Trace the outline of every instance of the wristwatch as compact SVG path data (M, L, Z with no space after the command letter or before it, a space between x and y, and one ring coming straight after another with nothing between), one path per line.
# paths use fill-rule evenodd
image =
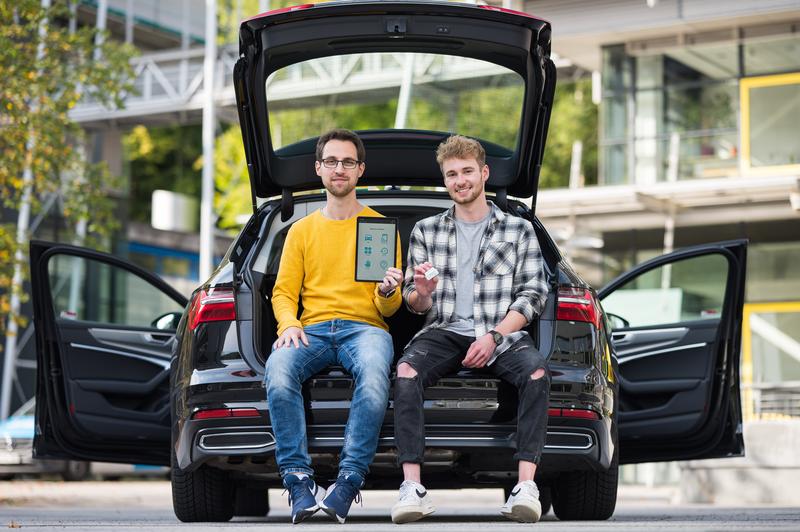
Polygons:
M389 292L385 293L381 292L380 289L378 290L382 297L387 298L391 298L389 297L393 296L397 289L398 288L394 287Z
M495 344L499 346L502 342L504 337L501 333L495 330L491 330L490 329L489 334L491 334Z

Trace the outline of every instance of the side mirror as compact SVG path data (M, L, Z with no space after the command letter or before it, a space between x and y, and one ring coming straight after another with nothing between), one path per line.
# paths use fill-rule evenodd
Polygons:
M630 327L630 322L624 318L616 314L606 312L606 315L609 319L612 330L614 330L622 328L626 328Z
M182 312L170 312L162 315L158 317L151 322L151 326L156 328L160 330L176 330L182 316Z

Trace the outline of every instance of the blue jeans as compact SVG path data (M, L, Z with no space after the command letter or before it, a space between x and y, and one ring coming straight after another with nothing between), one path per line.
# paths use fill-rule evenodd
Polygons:
M355 472L365 477L376 451L380 429L388 404L389 375L393 354L393 346L390 334L383 329L361 322L335 319L304 327L310 345L284 347L274 350L267 360L265 378L270 416L276 440L276 460L282 477L289 473L301 472L313 475L308 449L303 397L301 392L304 381L328 366L340 364L353 376L355 387L345 432L339 468L339 475Z

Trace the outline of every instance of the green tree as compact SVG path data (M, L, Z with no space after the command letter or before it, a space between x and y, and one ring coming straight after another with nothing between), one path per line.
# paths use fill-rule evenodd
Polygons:
M214 155L215 165L215 187L216 191L214 203L215 212L219 216L217 225L221 228L230 230L234 233L241 225L240 216L252 213L250 183L240 129L238 126L233 126L217 137ZM202 168L202 159L198 159L196 166Z
M586 185L597 183L598 108L591 100L591 79L583 79L570 83L561 83L557 84L540 177L540 188L568 187L573 142L577 140L582 141L582 163L581 172L584 177Z
M442 101L415 99L409 114L414 128L444 131L467 131L471 134L507 146L516 145L519 126L519 104L522 89L516 85L469 91L459 94L454 106L442 95ZM588 79L557 86L540 181L540 188L568 186L573 141L579 140L583 142L582 172L586 184L597 184L597 107L591 100L591 83ZM284 145L315 136L333 127L344 127L355 129L391 128L394 123L397 101L393 100L384 103L353 104L275 111L270 118L271 134L276 143ZM239 127L232 127L218 138L215 152L217 196L215 200L220 227L233 229L238 228L240 216L251 213L249 183ZM452 117L447 109L453 109Z
M130 219L145 223L151 223L151 201L153 190L164 189L188 195L200 199L201 172L194 163L202 156L202 130L200 125L147 128L139 124L123 137L123 143L125 158L129 163L130 187L129 191Z
M225 44L238 42L238 34L241 21L259 14L259 0L219 0L217 5L218 17L218 44ZM280 9L292 6L310 3L318 4L331 0L316 0L312 2L305 0L270 0L269 5L270 10Z
M288 140L287 144L319 135L333 127L346 127L354 130L375 128L380 125L389 127L393 124L396 111L396 101L374 104L354 104L342 105L331 108L314 108L283 110L271 114L270 119L273 139L283 138ZM216 139L215 154L215 209L219 217L218 226L225 229L234 230L240 228L240 216L252 213L249 176L246 163L240 128L236 126L232 126ZM202 159L195 165L198 170L202 168Z
M70 117L70 110L86 98L113 107L120 106L125 92L132 90L132 73L129 63L134 49L103 37L99 48L95 51L96 30L91 27L81 27L72 32L68 28L69 13L65 1L43 10L40 0L0 1L0 151L3 161L0 167L0 197L3 216L0 220L0 334L4 333L10 317L16 324L22 321L10 304L12 293L24 298L21 283L13 283L15 270L25 272L28 238L17 239L17 214L25 203L30 205L32 218L40 211L43 198L58 193L62 198L62 215L68 225L74 227L79 220L87 221L87 245L93 245L115 228L114 205L108 191L119 184L103 164L88 164L84 152L86 133Z
M129 163L130 186L129 195L131 219L149 224L151 217L151 199L153 190L164 189L188 195L199 199L202 179L202 130L200 125L148 128L140 124L123 137L126 159ZM216 167L216 191L215 206L220 217L219 227L232 229L238 227L237 220L239 216L250 212L249 181L241 138L238 126L231 126L217 137L215 153ZM218 4L218 44L223 45L237 42L239 27L242 20L258 14L259 0L221 0ZM291 131L295 124L307 131L316 131L300 138L304 138L319 134L315 124L320 120L309 121L307 116L290 115L279 121ZM277 9L304 3L299 0L271 0L269 9Z

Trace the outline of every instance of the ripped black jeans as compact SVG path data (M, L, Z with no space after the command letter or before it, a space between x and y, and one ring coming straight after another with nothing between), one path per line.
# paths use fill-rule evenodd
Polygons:
M476 339L440 329L433 329L415 339L404 351L397 365L405 362L415 369L418 374L412 378L396 377L394 389L394 424L399 463L423 463L425 443L424 410L424 389L435 383L443 376L458 371L470 345ZM546 437L548 404L550 387L550 374L544 359L527 335L504 351L487 370L516 387L519 395L516 438L517 452L513 458L535 463L539 462ZM541 378L533 379L532 375L540 368L545 370Z

